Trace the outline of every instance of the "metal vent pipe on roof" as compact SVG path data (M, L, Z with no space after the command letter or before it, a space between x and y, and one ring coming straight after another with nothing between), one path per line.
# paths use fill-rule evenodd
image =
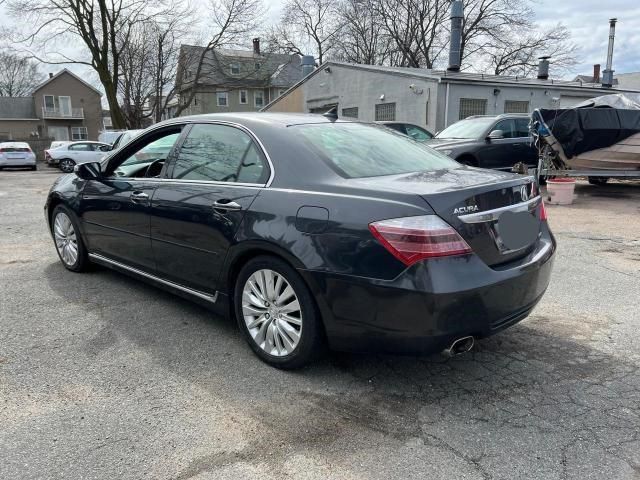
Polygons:
M547 80L549 77L549 68L550 64L549 60L550 56L543 56L539 58L538 73L537 78L543 80Z
M312 56L302 56L301 61L301 63L303 78L305 77L315 70L315 58Z
M461 50L462 30L463 16L464 18L463 2L460 0L454 0L451 4L451 33L448 70L455 72L460 71L461 63Z
M610 26L609 40L608 49L606 69L603 71L602 80L602 85L606 87L613 87L613 75L614 71L612 69L613 56L615 35L615 30L617 21L616 17L609 20Z

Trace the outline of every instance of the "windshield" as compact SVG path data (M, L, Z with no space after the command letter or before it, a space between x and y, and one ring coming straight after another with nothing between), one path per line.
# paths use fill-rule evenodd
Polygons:
M495 118L491 117L486 118L464 119L451 125L436 135L436 138L451 139L479 139L495 121Z
M457 163L448 157L410 139L379 126L355 123L335 123L333 124L313 124L299 125L295 127L301 134L302 139L332 167L340 175L346 178L357 178L390 175L457 167Z

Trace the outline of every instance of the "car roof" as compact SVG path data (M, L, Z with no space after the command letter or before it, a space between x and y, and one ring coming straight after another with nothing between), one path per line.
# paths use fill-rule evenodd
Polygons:
M302 113L283 113L261 112L247 112L245 113L220 113L195 115L175 118L168 120L155 125L165 124L167 125L184 122L211 121L222 121L241 124L250 123L259 124L257 123L285 126L298 125L316 123L333 123L337 122L346 123L354 123L353 120L346 120L338 119L320 114Z
M25 142L17 142L8 141L4 142L0 142L0 147L5 146L11 146L19 148L30 148L29 144Z
M530 114L524 113L506 113L508 114L488 115L476 115L467 117L462 120L479 119L488 119L495 118L493 119L508 118L514 117L521 118L529 118Z
M78 144L82 143L82 144L86 143L93 144L98 144L102 145L106 144L104 142L94 141L84 140L80 140L82 141L72 141L67 143L67 146L72 146L70 145Z

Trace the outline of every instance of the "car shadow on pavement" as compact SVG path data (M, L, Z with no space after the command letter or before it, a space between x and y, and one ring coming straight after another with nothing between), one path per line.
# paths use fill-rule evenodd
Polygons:
M428 445L452 451L466 461L478 454L479 459L493 447L504 449L494 455L506 455L513 445L501 445L500 433L506 428L529 433L542 431L557 437L548 454L556 456L596 421L620 426L610 439L612 445L629 439L629 432L640 430L639 417L618 418L619 409L624 408L625 397L614 393L621 390L639 397L636 366L611 352L596 349L592 340L607 334L607 326L588 319L560 319L534 314L527 320L491 338L480 340L473 352L449 359L440 354L424 356L405 356L332 353L305 369L290 372L277 370L262 363L245 344L233 321L216 316L204 308L121 274L100 268L83 275L67 272L57 261L44 268L45 277L62 302L69 302L85 312L92 326L81 340L88 362L133 349L141 350L154 364L145 368L162 368L198 387L233 409L240 421L235 427L250 440L237 450L217 452L213 447L211 454L195 458L176 478L186 478L236 462L251 462L266 450L274 451L271 461L284 466L289 451L273 446L294 444L298 450L320 454L327 446L355 434L384 436L405 445ZM486 434L494 431L493 443L486 444ZM530 449L548 448L536 442Z

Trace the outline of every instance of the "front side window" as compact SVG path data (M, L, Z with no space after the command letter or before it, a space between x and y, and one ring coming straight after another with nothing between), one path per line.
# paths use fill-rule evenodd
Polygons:
M261 154L248 134L239 129L223 125L207 124L199 124L193 126L181 147L171 174L173 179L261 184L265 183L269 173L264 160Z
M261 90L258 90L254 91L254 101L255 107L260 107L264 106L264 92Z
M125 146L123 149L123 155L127 155L123 162L117 163L115 173L119 176L130 177L139 176L153 165L155 165L154 172L157 173L161 170L170 153L180 136L180 131L182 127L177 127L172 130L153 134L144 139L139 143L134 141L131 147Z
M227 92L217 92L216 94L217 102L217 106L228 106L228 96Z
M510 119L508 120L503 120L499 122L494 126L492 130L499 130L503 133L503 138L515 138L514 125L514 121Z
M240 90L239 93L239 103L242 104L247 104L248 93L247 90Z
M406 125L406 129L407 135L417 141L425 141L430 139L433 137L428 132L416 126L412 125Z
M456 167L460 165L450 158L404 136L388 131L385 127L355 123L338 123L334 124L315 124L299 125L295 127L303 141L340 175L346 178L370 177L437 170Z
M519 119L515 119L515 138L525 138L530 136L529 122L529 118L523 118Z
M91 144L81 143L79 144L70 145L68 149L70 151L92 151Z
M88 138L87 128L85 127L73 127L71 128L72 136L72 140L87 140Z
M496 118L479 118L477 119L468 119L459 121L451 125L438 134L435 138L454 139L480 139L487 131L494 122Z

